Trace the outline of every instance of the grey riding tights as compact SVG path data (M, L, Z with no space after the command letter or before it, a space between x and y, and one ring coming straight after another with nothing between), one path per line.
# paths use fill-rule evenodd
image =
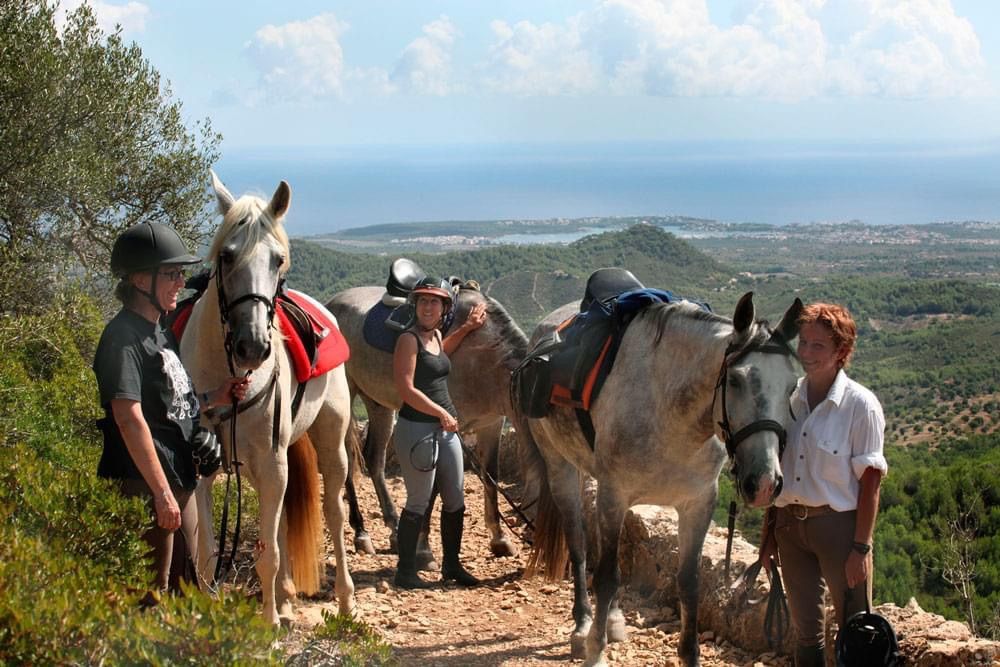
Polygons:
M429 505L433 486L436 478L442 500L442 511L453 512L464 507L464 465L461 445L458 434L441 430L440 424L435 422L417 422L400 417L395 427L393 438L396 455L401 467L407 493L405 510L422 515ZM430 436L436 432L437 436L436 453Z

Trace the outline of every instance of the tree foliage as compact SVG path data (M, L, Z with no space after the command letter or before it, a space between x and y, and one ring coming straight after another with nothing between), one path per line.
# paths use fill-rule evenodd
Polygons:
M55 5L43 0L12 0L0 4L0 128L0 309L13 310L45 306L67 278L103 273L114 238L125 227L143 221L170 222L192 243L200 240L200 229L208 219L208 195L204 187L207 170L216 159L219 140L206 119L191 132L185 124L180 103L172 99L170 89L135 44L126 44L118 31L105 37L86 3L69 15L61 28L55 23Z

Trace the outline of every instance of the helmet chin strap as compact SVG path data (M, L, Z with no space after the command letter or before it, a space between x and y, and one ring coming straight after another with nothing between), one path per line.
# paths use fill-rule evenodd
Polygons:
M133 288L139 293L146 297L156 310L161 318L166 316L167 312L161 305L157 296L156 296L159 266L151 271L152 280L151 284L151 288L149 292L143 290L137 286L133 285Z

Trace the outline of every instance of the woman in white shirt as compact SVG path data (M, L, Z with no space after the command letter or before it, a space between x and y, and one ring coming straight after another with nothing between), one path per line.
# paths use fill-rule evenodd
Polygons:
M888 467L883 453L884 417L881 405L872 392L849 378L844 371L855 348L856 324L847 309L837 305L816 303L806 306L799 320L798 352L805 374L790 398L793 420L782 462L783 488L766 517L760 555L765 565L774 554L778 556L797 640L795 665L801 667L824 666L824 582L829 589L839 624L871 602L872 558L871 551L881 480Z

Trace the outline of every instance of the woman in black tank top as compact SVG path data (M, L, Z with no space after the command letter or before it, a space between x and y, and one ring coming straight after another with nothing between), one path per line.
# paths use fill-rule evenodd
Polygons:
M426 277L413 290L410 297L416 312L416 323L398 338L393 359L394 381L403 403L392 439L401 466L407 493L406 504L399 521L397 535L399 558L395 584L405 588L421 588L429 585L418 576L415 565L416 545L422 519L429 506L432 489L436 478L442 499L441 538L444 554L441 571L443 582L454 580L462 586L478 585L478 580L465 570L459 559L464 523L464 462L457 432L459 425L456 411L448 391L447 379L451 366L448 355L455 350L467 334L485 323L485 305L481 304L474 308L461 326L442 339L440 328L452 305L452 294L448 284Z

